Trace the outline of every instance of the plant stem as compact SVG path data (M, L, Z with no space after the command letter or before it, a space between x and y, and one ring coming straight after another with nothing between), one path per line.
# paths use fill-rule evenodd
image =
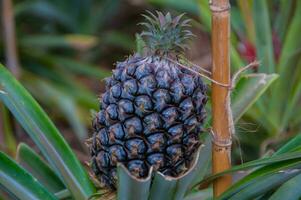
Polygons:
M231 167L231 144L232 142L231 135L233 128L232 114L230 108L230 93L229 88L223 87L212 82L212 104L213 126L213 133L214 137L213 142L212 163L212 170L213 174L223 171ZM212 76L215 81L226 85L230 85L230 15L229 6L230 8L229 0L212 0L210 3L210 7L212 14L212 66ZM231 184L232 180L230 174L219 178L214 181L213 186L214 196L216 197L223 193Z

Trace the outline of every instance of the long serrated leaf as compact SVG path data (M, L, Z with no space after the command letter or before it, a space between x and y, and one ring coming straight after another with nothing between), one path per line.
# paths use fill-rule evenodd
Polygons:
M299 110L297 109L296 109L301 98L301 59L299 59L298 63L296 66L296 70L294 70L294 74L295 73L291 78L291 80L293 83L289 93L287 97L287 101L285 109L283 113L281 121L280 130L282 130L286 128L288 126L292 124L288 123L295 118L297 118L295 116L301 115L301 112L295 112Z
M17 150L17 155L16 159L19 164L20 165L30 173L45 187L51 192L57 192L64 189L65 187L61 180L60 180L55 172L48 166L46 162L41 159L30 147L23 143L20 143Z
M268 74L250 74L248 75L242 76L239 80L233 92L232 99L232 106L233 118L236 123L240 118L256 101L267 89L278 77L278 75L274 74L266 75Z
M285 199L294 200L299 200L301 196L300 183L301 185L301 176L300 174L292 178L278 188L274 194L268 199L271 200L281 200Z
M132 176L128 170L121 164L117 166L118 179L118 183L117 200L147 200L148 198L151 183L152 169L152 167L149 173L149 176L144 179L138 179Z
M299 56L301 53L301 40L300 36L301 28L301 1L296 1L295 9L293 17L287 31L281 52L281 53L277 67L277 73L281 76L273 88L271 101L269 103L269 116L277 119L277 124L282 125L279 120L282 120L283 111L286 109L287 102L289 94L292 92L292 87L297 83L290 81L295 74L297 69L295 69L300 57ZM282 132L283 126L279 128L278 133Z
M262 181L263 181L269 177L273 178L277 177L279 172L288 171L294 171L295 169L299 169L301 162L296 160L292 160L292 161L283 162L271 164L256 170L250 174L246 176L245 177L234 184L226 191L221 195L220 199L228 199L240 191L241 191L250 186L255 185L256 185L257 182ZM298 173L300 173L300 170L297 170Z
M44 156L56 171L62 177L63 181L72 194L79 199L85 199L91 195L92 195L95 189L87 174L69 146L51 121L46 114L38 104L32 97L12 75L1 65L0 68L0 98L8 108L37 145Z
M282 41L284 40L286 32L287 32L287 27L288 27L291 14L293 11L293 0L280 0L280 9L278 13L277 14L275 25L275 29L281 40Z
M23 169L16 163L2 152L0 152L0 185L19 199L24 200L30 199L31 200L56 200L57 198L49 192L35 179L27 172Z
M265 158L263 158L245 163L237 166L235 166L228 170L212 175L208 177L202 181L197 184L201 184L206 182L209 182L221 176L238 171L243 170L244 170L260 166L264 166L277 163L280 163L284 161L290 161L292 160L297 162L297 161L301 160L300 148L298 150L293 152L287 153L282 154L271 157Z
M296 150L294 149L301 146L301 134L299 133L288 142L275 152L273 155L274 156L285 153L289 152L293 150Z
M275 62L273 50L272 37L271 27L270 22L267 1L258 0L254 0L253 3L253 16L254 20L256 37L255 37L257 53L257 59L259 59L262 63L262 67L258 68L260 72L269 73L275 73Z
M256 180L255 184L252 184L245 188L229 198L220 198L220 200L238 200L236 199L245 200L252 199L257 197L263 194L268 191L277 187L291 178L299 174L300 174L300 169L288 169L290 170L280 171L271 175L260 177L260 179Z

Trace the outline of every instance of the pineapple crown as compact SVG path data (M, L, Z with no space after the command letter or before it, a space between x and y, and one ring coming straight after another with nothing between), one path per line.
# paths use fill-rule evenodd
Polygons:
M169 12L165 16L162 12L156 11L157 16L151 12L147 11L148 15L143 15L146 21L139 24L146 27L146 31L144 31L139 35L143 37L148 51L153 54L165 55L176 54L180 54L189 47L186 43L193 35L190 30L187 29L187 27L190 27L190 19L183 19L184 13L173 18Z

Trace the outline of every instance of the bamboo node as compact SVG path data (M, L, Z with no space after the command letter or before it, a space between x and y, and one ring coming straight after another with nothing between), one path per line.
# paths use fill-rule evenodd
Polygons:
M230 10L230 3L226 4L228 5L222 6L218 6L213 4L212 1L213 0L209 0L210 11L211 10L213 12L220 12L218 13L222 12L226 12Z
M231 137L226 139L221 139L217 138L215 133L214 132L212 128L210 131L212 136L212 140L213 144L217 146L218 147L220 148L217 148L221 150L223 149L227 149L231 147L232 145L232 139Z

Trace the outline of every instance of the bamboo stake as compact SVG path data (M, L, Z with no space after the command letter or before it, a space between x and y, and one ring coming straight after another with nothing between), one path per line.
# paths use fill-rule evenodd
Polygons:
M231 135L233 128L232 114L230 108L230 93L229 88L219 85L213 82L212 85L212 104L213 126L213 144L212 159L213 163L212 170L214 174L225 170L231 167ZM212 14L212 78L218 82L227 85L231 85L230 76L230 23L229 0L210 0L210 7ZM214 180L213 186L214 196L216 197L223 193L231 184L232 180L230 174Z

